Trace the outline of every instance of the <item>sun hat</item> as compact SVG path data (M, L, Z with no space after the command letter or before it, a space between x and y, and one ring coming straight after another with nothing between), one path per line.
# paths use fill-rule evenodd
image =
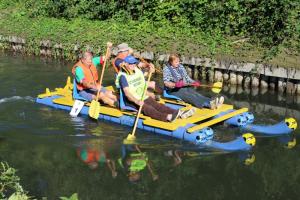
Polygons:
M129 47L127 43L122 43L117 46L118 49L118 53L131 50L132 48Z

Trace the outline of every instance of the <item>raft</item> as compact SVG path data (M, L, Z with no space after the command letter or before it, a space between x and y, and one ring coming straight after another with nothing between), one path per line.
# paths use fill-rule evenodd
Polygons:
M245 112L243 113L235 116L231 118L224 121L224 123L229 125L236 126L240 127L243 131L249 131L253 133L257 133L265 135L275 136L291 134L297 127L297 121L293 118L286 118L280 122L277 123L272 125L258 124L253 124L254 122L254 115L249 112ZM227 110L229 111L222 112L213 118L217 118L226 114L230 112L232 112L232 110Z
M255 144L255 137L250 133L246 133L241 136L236 137L234 140L226 142L219 142L214 140L214 131L209 127L218 123L237 118L247 113L248 108L233 109L233 105L223 104L220 108L213 110L204 108L200 109L196 108L196 111L194 115L186 119L177 119L172 122L164 122L156 120L144 115L141 115L137 127L144 130L190 142L196 145L200 148L212 148L227 151L249 151ZM65 87L61 88L57 88L53 91L50 91L47 87L45 93L38 95L35 102L59 109L70 111L71 110L75 100L73 97L73 85L69 76ZM126 110L122 110L106 105L101 105L100 113L98 119L106 120L120 124L129 126L133 126L136 112ZM172 108L186 110L187 110L193 107L189 104L175 100L165 99L161 99L160 102ZM90 103L85 101L85 104L80 112L81 115L88 115ZM108 90L114 90L113 87L107 87ZM240 120L232 120L236 122Z

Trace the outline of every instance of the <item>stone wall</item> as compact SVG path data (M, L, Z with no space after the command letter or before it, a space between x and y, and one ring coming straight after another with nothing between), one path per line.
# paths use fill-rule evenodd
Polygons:
M285 92L290 95L300 94L300 70L295 68L286 68L261 64L251 63L239 63L231 61L220 61L209 58L191 57L182 56L181 61L191 76L195 79L203 80L204 79L210 82L222 81L228 85L240 85L246 88L267 88L271 90L277 90L283 93ZM97 53L101 52L101 48L89 46L82 46L78 44L66 45L59 43L54 43L48 40L42 40L38 43L29 42L22 38L14 36L4 36L0 35L0 48L11 50L15 52L28 53L33 53L37 55L51 57L67 59L77 59L82 51L89 50L93 51ZM159 54L152 52L138 52L143 58L154 63L161 69L164 64L168 59L169 54ZM118 49L114 48L112 50L112 54L116 55Z
M186 66L187 70L194 79L205 79L211 82L222 81L230 85L240 85L246 88L266 88L272 90L277 90L282 93L285 92L290 95L300 94L300 70L295 68L285 68L277 66L273 66L261 64L249 63L239 63L219 61L208 58L188 58L182 55L181 60L182 64ZM151 57L153 60L157 59L161 63L166 63L169 55L158 55L155 57Z

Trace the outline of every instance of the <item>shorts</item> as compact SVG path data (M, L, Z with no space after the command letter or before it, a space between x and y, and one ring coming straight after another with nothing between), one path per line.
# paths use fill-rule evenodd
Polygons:
M97 95L97 91L94 89L86 89L82 90L78 92L80 96L84 98L89 101L92 101L93 99L93 95ZM105 93L107 91L105 87L102 87L100 91L100 92Z

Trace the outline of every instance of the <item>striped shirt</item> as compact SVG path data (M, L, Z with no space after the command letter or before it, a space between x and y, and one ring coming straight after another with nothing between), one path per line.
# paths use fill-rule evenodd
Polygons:
M195 81L189 77L186 70L183 65L180 64L179 67L177 67L175 68L169 65L165 65L163 69L163 81L166 82L176 82L182 79L184 79L183 80L185 84L189 84ZM171 72L170 67L173 69L173 73ZM173 76L175 75L176 77Z

